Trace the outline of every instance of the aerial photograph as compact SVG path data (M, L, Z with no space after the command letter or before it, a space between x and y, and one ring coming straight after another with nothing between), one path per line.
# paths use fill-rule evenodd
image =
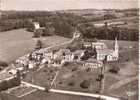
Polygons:
M138 0L0 0L0 100L139 100L139 9Z

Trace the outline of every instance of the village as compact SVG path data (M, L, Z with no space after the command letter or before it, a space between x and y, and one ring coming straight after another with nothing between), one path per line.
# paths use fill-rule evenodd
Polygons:
M52 45L51 49L45 48L42 49L44 50L36 50L22 57L21 57L14 62L8 67L0 72L0 82L3 83L6 81L8 81L12 80L16 78L18 83L14 84L10 88L12 87L19 86L24 82L29 82L27 83L35 84L41 86L46 87L47 91L52 88L69 89L66 85L67 84L62 84L61 80L67 81L67 79L71 80L71 76L78 80L76 76L76 75L80 75L79 73L83 73L81 75L85 75L85 80L81 79L79 79L84 81L79 85L83 88L82 90L76 87L70 89L72 90L81 91L85 91L93 93L102 93L103 89L103 83L105 67L104 64L106 62L110 62L117 61L119 57L119 46L117 41L117 37L115 38L114 43L114 48L110 49L109 50L107 46L105 43L96 41L85 41L83 40L80 32L76 30L73 34L73 39L69 42L73 42L76 40L82 40L81 48L77 50L71 51L67 46L65 47L61 47L61 46L56 49L56 47ZM39 78L35 79L35 73L41 70L46 69L43 71L47 71L47 76L40 77L40 79L44 79L43 81L39 80ZM91 88L89 89L88 85L89 80L94 83L94 87L92 84L92 90ZM36 30L41 29L38 23L36 22L34 23ZM69 74L70 71L76 71L75 74ZM71 82L70 81L69 85L72 86L75 84ZM8 87L1 89L3 90L7 89L9 90L9 87ZM64 44L66 45L70 45L70 43L68 44ZM89 73L86 72L91 72ZM64 78L61 77L66 77Z

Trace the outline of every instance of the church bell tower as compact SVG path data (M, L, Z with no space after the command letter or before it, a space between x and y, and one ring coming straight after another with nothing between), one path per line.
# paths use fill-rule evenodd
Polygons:
M114 51L117 57L118 57L119 47L117 39L117 36L115 39L115 44Z

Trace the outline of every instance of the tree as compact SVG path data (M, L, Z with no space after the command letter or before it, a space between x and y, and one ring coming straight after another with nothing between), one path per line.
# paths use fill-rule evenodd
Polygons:
M93 38L97 37L97 34L96 34L94 25L87 23L83 23L85 24L82 24L78 26L78 30L83 34L83 37L88 38Z
M76 84L72 81L67 84L70 86L74 86Z
M26 25L23 26L26 26L27 29L26 30L30 32L34 32L34 30L35 28L33 23L29 21L25 22Z
M36 47L35 49L41 49L43 46L43 44L41 40L37 40Z
M45 29L38 29L34 30L33 36L34 38L38 38L43 34L44 30Z

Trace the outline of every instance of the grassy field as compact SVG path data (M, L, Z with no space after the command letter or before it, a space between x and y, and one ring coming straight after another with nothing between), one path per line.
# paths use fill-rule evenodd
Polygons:
M57 71L58 70L60 69L53 67L48 67L46 66L44 67L38 71L33 71L35 72L30 71L32 72L28 72L26 76L23 80L24 81L34 84L44 87L49 87Z
M32 51L35 47L37 39L36 38L32 38L33 34L30 32L28 32L23 29L18 29L20 30L14 30L5 32L1 32L0 35L0 61L4 61L9 62L13 61L19 57L24 55ZM64 42L70 40L68 39L63 37L57 36L48 36L50 37L37 38L41 40L42 40L43 44L44 42L44 47L45 47L55 44Z
M110 23L115 22L127 22L127 24L121 25L117 25L122 28L134 29L138 29L139 28L138 17L139 16L135 16L133 17L126 17L114 19L109 20L111 19L107 20L99 21L89 22L92 24L101 24L106 22Z
M95 21L90 23L94 24L107 22L111 22L124 21L131 22L129 21L133 22L134 21L135 23L136 19L138 22L138 16L133 16L135 17L126 17L114 19L105 20L101 21Z
M138 42L126 41L118 41L119 47L119 61L117 62L113 62L111 65L110 63L106 64L106 68L109 69L111 67L118 67L120 68L120 72L119 70L118 74L112 74L108 71L104 74L106 75L105 86L105 94L110 95L111 93L115 96L126 98L126 93L128 90L132 90L133 92L135 89L136 95L135 95L129 100L138 100L137 97L138 89L137 91L138 81L129 82L125 84L125 81L123 86L120 85L120 87L114 90L109 92L110 93L107 93L108 89L115 84L119 83L119 81L122 81L123 83L123 80L138 76L138 53L139 55L138 50L139 50L138 46L139 48ZM113 45L114 41L110 40L102 40L102 42L106 43L108 47L108 48L113 49Z
M112 96L114 94L115 95L116 94L120 96L121 97L127 98L128 99L129 98L131 100L138 100L138 80L136 80L132 82L124 85L124 86L119 87L121 88L116 89L113 91L111 91ZM128 97L128 92L131 92L132 94L132 95Z
M95 79L97 79L99 74L100 74L100 68L92 70L91 72L91 70L87 71L88 70L83 70L81 69L82 65L77 63L73 64L72 63L66 66L63 66L56 80L56 88L64 90L75 91L88 92L95 93L99 91L100 87L99 86L99 82ZM79 85L85 80L88 80L90 84L89 85L87 88L83 88Z

